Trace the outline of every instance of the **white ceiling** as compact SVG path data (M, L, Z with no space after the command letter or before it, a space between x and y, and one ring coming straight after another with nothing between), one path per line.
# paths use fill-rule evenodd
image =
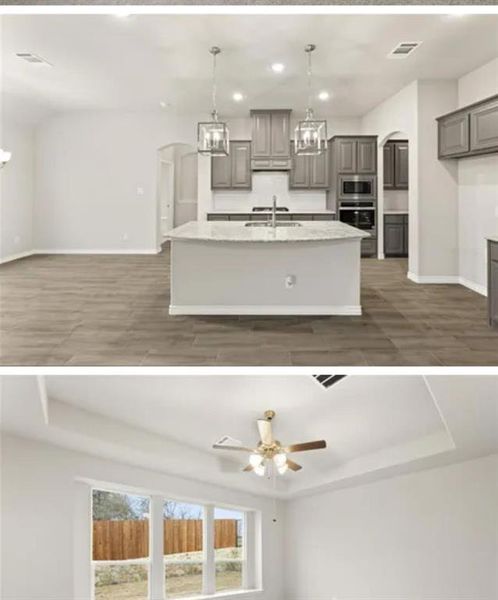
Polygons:
M40 439L102 457L259 494L289 497L322 489L354 485L395 474L455 462L498 451L498 376L433 376L425 380L420 376L350 376L325 391L308 375L270 376L49 376L45 378L48 400L49 423L45 422L35 377L3 377L2 430ZM325 438L328 443L328 449L293 456L304 468L301 472L288 474L279 480L279 487L274 491L271 483L240 471L248 460L244 453L212 450L212 444L224 435L229 435L248 445L254 445L257 440L255 420L270 408L278 411L274 425L276 437L285 444Z
M247 115L250 108L288 107L302 114L306 100L304 45L311 42L318 46L314 55L315 91L328 90L333 99L323 103L316 101L318 111L328 116L360 116L416 78L457 78L498 55L498 15L468 15L459 18L441 15L140 15L121 18L110 15L31 15L3 17L3 88L7 104L25 105L41 115L50 112L93 109L160 110L159 101L166 101L170 106L165 110L177 114L196 114L210 110L211 57L207 49L215 43L224 49L219 61L219 106L222 114L231 117ZM389 60L385 56L401 41L423 41L421 47L405 60ZM29 64L16 57L17 52L36 52L51 63L53 67ZM275 75L268 66L277 60L287 66L283 75ZM244 102L236 103L230 98L235 90L245 94Z

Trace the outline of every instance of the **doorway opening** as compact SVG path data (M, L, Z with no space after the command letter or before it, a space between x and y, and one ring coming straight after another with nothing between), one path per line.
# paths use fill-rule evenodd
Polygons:
M184 223L197 219L197 187L198 183L197 164L198 157L196 149L192 145L181 143L173 143L158 149L157 200L157 245L159 252L167 242L167 235L170 230Z

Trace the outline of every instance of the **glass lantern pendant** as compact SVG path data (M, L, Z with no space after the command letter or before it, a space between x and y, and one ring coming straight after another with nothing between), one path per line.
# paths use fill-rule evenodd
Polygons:
M325 120L318 120L314 118L313 110L311 107L311 95L312 89L311 80L312 76L311 59L311 53L315 50L316 46L311 43L304 48L308 58L308 66L307 70L308 82L308 106L305 119L297 124L294 138L295 154L300 155L318 155L327 150L327 124Z
M198 153L215 156L220 155L225 156L229 154L229 131L227 125L219 119L216 107L216 57L222 50L218 47L214 46L209 51L213 57L213 84L212 91L213 109L211 113L212 117L212 121L198 123Z

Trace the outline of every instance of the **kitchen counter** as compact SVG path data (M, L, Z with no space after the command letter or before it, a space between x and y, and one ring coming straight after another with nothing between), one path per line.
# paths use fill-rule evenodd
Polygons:
M302 226L280 227L246 227L243 222L202 222L187 223L170 231L168 236L171 240L171 291L169 313L175 315L361 315L360 290L360 248L362 239L370 237L368 233L336 221L302 222Z
M388 215L392 214L395 215L399 214L402 215L409 214L409 213L408 209L402 210L404 209L387 209L389 210L384 210L383 213L384 215Z
M199 240L213 242L262 242L266 243L277 242L302 242L325 241L368 238L371 234L338 221L308 222L299 222L301 226L256 227L246 226L242 223L226 222L192 221L170 231L167 235L170 240Z
M277 211L278 215L308 214L318 214L331 215L336 214L336 211L328 210L318 210L305 209L301 210ZM210 211L209 214L227 214L231 215L244 214L256 215L260 214L265 215L271 214L272 210L244 211L217 210L219 211Z
M488 236L485 238L489 241L498 243L498 235L494 235L496 236Z

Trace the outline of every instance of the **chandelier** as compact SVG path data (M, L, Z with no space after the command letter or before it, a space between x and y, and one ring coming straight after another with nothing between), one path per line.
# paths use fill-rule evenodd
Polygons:
M221 49L214 45L209 51L213 57L212 99L212 121L198 123L198 153L215 156L215 155L229 155L229 132L226 123L219 121L216 105L216 56L221 53Z
M308 106L306 110L305 120L299 121L295 129L294 143L295 147L295 154L300 155L318 155L323 153L327 148L327 124L325 120L318 120L314 118L313 110L311 106L312 90L312 75L311 54L316 48L315 44L310 44L305 47L305 52L307 56L308 97Z

